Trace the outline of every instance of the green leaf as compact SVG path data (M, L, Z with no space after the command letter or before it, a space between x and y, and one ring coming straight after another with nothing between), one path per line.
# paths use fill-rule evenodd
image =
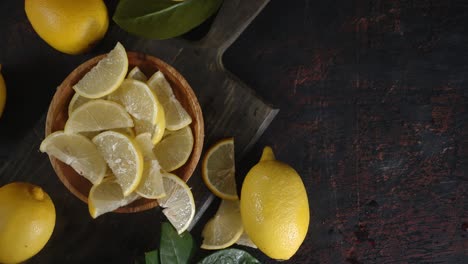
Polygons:
M167 223L162 223L162 229L160 245L160 258L161 264L184 264L189 263L189 260L195 248L195 244L192 237L189 232L185 232L180 235L178 235L176 230L174 229L172 225L166 222Z
M227 249L216 252L206 257L197 264L255 264L259 264L260 262L248 253L242 250L231 248L233 249Z
M159 257L158 250L152 250L154 251L146 252L145 255L145 263L148 264L159 264Z
M146 38L163 39L171 38L185 33L202 23L218 10L223 0L188 0L180 2L171 0L120 0L113 17L113 19L121 28L130 33L138 35Z

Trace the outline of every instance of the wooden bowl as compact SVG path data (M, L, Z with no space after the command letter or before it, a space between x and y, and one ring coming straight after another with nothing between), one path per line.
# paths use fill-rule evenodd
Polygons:
M185 181L188 181L195 169L200 158L203 145L204 135L204 126L202 112L198 101L192 89L182 75L172 67L158 58L143 54L134 52L127 52L129 61L129 70L137 66L149 77L158 70L162 72L170 83L177 98L187 111L192 118L191 128L194 136L194 143L193 150L189 159L182 167L173 172ZM58 130L63 130L68 117L68 106L71 99L75 92L72 88L80 79L106 55L100 55L85 62L70 73L58 88L53 98L49 107L46 122L45 132L46 136ZM71 167L60 161L52 156L49 156L52 165L57 175L66 187L77 197L87 204L87 198L91 187L91 183L72 169ZM131 213L147 210L156 207L158 204L156 200L142 198L124 207L119 208L114 212Z

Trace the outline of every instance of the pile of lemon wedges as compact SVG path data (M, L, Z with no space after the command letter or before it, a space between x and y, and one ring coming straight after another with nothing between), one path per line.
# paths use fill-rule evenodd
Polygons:
M174 95L171 85L160 71L156 72L149 78L136 66L127 74L129 66L127 54L122 44L118 43L113 49L77 83L73 87L76 93L70 101L68 110L69 116L63 131L56 131L43 140L40 150L71 166L75 171L87 179L93 184L88 197L89 212L93 218L126 205L142 197L158 200L159 204L165 208L163 212L181 234L192 221L195 211L193 196L185 182L175 175L170 173L184 165L192 152L194 140L190 125L193 120Z

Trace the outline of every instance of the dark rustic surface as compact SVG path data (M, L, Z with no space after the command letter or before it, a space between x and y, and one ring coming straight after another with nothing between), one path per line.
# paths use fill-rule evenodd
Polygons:
M307 239L290 263L468 263L468 231L468 176L468 92L466 75L468 71L468 6L466 1L366 1L360 0L310 1L304 0L286 1L272 0L228 51L224 59L226 67L255 89L256 93L282 110L272 124L239 165L239 184L248 168L259 158L263 145L272 145L279 159L289 163L299 171L307 187L312 217ZM0 59L7 58L9 53L21 48L22 53L16 52L20 63L11 58L0 62L10 66L6 73L16 84L16 90L10 92L7 111L16 111L0 121L2 150L11 151L31 128L34 121L43 113L56 85L77 64L93 54L77 57L59 54L38 39L25 22L20 1L1 1L0 6ZM118 227L112 224L112 217L106 216L93 222L80 223L70 216L70 222L58 223L57 228L76 235L65 241L67 252L60 256L49 256L43 260L60 263L84 260L93 262L91 257L79 257L93 252L80 252L80 245L88 244L90 248L101 248L106 252L118 251L140 243L156 243L160 212L152 211L138 217L123 216L135 233L118 246L110 237L117 238ZM54 186L68 204L75 200L57 180ZM113 39L107 38L97 47L96 54L112 46ZM85 206L76 210L59 208L71 216L87 213ZM53 66L54 74L44 74L51 68L35 67L42 60ZM274 263L258 251L247 249L265 263ZM90 240L83 230L98 232L101 239ZM38 78L37 85L28 85L24 75ZM115 260L114 256L97 255L95 261ZM5 28L17 28L17 34L5 34ZM154 227L143 221L145 217L154 219ZM29 48L19 46L24 40L28 36ZM42 171L41 167L28 169L32 174ZM150 248L135 249L134 255ZM192 232L197 236L201 225ZM48 255L49 245L41 254ZM123 34L115 29L110 34ZM22 113L23 108L35 110Z

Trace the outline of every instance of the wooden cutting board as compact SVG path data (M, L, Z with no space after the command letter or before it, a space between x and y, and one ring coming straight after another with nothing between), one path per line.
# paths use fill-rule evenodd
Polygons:
M102 45L112 47L116 41L122 42L127 49L153 55L166 61L182 73L194 90L202 107L205 121L205 148L221 138L235 137L237 161L254 144L279 111L271 107L255 96L252 90L223 67L222 58L223 53L236 39L268 2L270 0L226 0L221 8L208 33L200 42L190 42L179 39L160 41L147 40L130 36L115 26L111 26ZM28 262L33 263L98 263L130 263L138 256L149 250L158 247L160 222L164 220L159 208L135 214L125 214L109 213L93 221L89 215L87 206L67 191L56 176L49 162L47 155L39 152L39 146L44 136L45 116L35 126L31 132L26 135L7 162L0 164L0 186L13 181L26 181L40 185L49 193L56 206L57 220L53 236L42 252ZM202 182L199 167L189 181L196 201L197 213L193 224L197 223L199 219L214 198Z

